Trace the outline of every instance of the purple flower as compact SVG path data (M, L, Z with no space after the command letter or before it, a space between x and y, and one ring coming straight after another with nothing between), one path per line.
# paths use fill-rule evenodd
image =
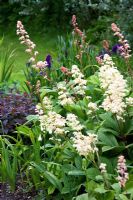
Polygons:
M42 71L40 71L39 75L41 76L45 76L46 74L46 72Z
M47 55L46 60L48 64L47 67L50 68L51 68L51 63L52 59L51 55Z
M112 52L115 53L120 53L120 47L123 45L119 44L117 44L112 47Z

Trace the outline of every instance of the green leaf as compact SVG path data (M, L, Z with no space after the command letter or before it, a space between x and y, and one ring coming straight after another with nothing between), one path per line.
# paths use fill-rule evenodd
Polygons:
M120 200L130 200L123 194L119 194Z
M104 152L114 149L114 147L107 146L103 146L105 147L102 147L102 152Z
M53 183L53 187L54 185L60 192L62 188L61 182L60 182L58 178L57 180L57 177L50 172L46 171L44 171L44 175L46 179L47 178L52 185Z
M95 181L91 180L92 181L87 181L86 184L86 191L89 193L94 191L94 190L98 185Z
M100 175L100 171L98 169L94 168L89 168L91 169L87 169L86 174L87 174L87 178L94 180L95 180L96 176Z
M101 132L102 130L98 133L98 137L100 141L103 141L101 142L107 145L105 146L115 147L113 146L118 146L117 140L116 140L115 136L107 132L105 133Z
M56 95L57 93L57 91L53 89L43 88L40 89L41 95L41 99L43 99L46 94L51 94Z
M53 194L55 190L55 187L52 185L51 184L48 188L48 195Z
M107 136L109 132L111 134L112 136L112 134L116 136L120 135L119 134L119 132L115 130L114 130L111 128L101 127L98 132L101 133L105 133Z
M75 200L93 200L95 199L90 199L88 195L88 193L87 193L77 196Z
M108 113L103 113L105 114L101 114L100 117L104 122L104 127L106 128L110 128L118 132L119 132L119 127L117 122L112 118L112 114Z
M96 85L100 85L100 83L99 79L97 75L93 75L89 77L89 80L88 78L89 83Z
M101 186L97 188L96 187L95 192L102 194L106 193L108 191L104 189L104 186Z
M81 169L82 167L82 160L81 156L76 156L75 159L75 164L78 169Z
M121 153L125 148L124 146L116 146L118 147L114 146L116 147L105 146L103 147L102 148L102 152L105 152L110 151L115 154L117 153Z
M34 121L35 119L35 121L39 119L37 115L30 115L25 118L29 121Z
M110 190L112 191L107 191L104 195L104 199L107 200L114 200L115 199L115 195L114 191Z
M68 105L64 106L67 111L68 109L68 111L73 113L77 115L79 117L83 119L85 118L85 112L84 112L82 107L79 105L73 104L75 105L71 104L73 105Z
M85 175L85 172L81 170L71 170L73 171L69 171L68 174L68 175L77 176L81 176Z
M130 181L129 181L126 183L125 192L132 194L133 197L133 180L132 180Z
M62 170L64 173L68 173L70 171L76 170L76 166L75 168L72 164L65 164L62 166Z
M35 167L41 174L43 176L54 186L56 187L54 188L57 188L60 192L62 188L62 186L60 180L53 174L50 172L46 171L44 166L40 164L35 164L37 163L33 162L30 164Z
M120 193L121 189L119 183L113 183L115 184L111 185L114 190L118 193Z

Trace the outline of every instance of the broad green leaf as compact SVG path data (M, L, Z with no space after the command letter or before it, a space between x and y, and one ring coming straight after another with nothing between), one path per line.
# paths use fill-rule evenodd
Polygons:
M61 191L62 187L60 180L53 174L52 173L45 170L44 166L40 165L42 164L37 164L34 162L32 162L31 165L35 167L41 174L43 176L56 188L60 190L58 191Z
M125 196L127 195L121 194L119 194L120 200L130 200Z
M69 173L67 172L72 171L76 170L76 166L75 168L72 164L64 164L62 167L62 169L64 173Z
M35 119L35 121L39 119L37 115L30 115L26 117L28 121L34 121Z
M76 156L75 159L75 164L78 169L81 169L82 167L82 160L81 156Z
M120 193L121 189L119 183L114 183L114 184L110 186L118 193Z
M109 113L104 113L106 114L101 114L100 117L103 121L104 119L104 127L109 128L111 128L116 131L119 132L119 126L117 122L113 119L111 114Z
M107 200L114 200L115 198L115 192L111 190L112 191L107 191L104 195L104 199Z
M46 171L44 171L44 175L46 179L47 178L52 185L53 183L53 187L54 186L58 189L59 189L60 192L62 188L62 186L60 180L54 175L50 172Z
M56 95L57 93L57 91L52 89L45 88L41 88L40 93L41 91L41 99L43 99L46 94L51 94Z
M110 151L114 154L122 152L125 148L124 146L116 146L112 147L108 146L104 146L103 148L102 146L102 152L105 152Z
M71 170L73 171L69 171L68 174L68 175L77 176L81 176L85 175L85 172L81 170Z
M75 198L75 200L95 200L91 198L92 199L89 198L88 193L87 193L80 195Z
M132 180L130 181L129 181L126 183L125 192L132 194L133 197L133 180Z
M98 188L98 185L95 181L91 180L92 181L87 181L86 184L86 191L90 193L91 191L92 193L97 186Z
M104 133L100 131L98 134L98 137L101 142L102 140L102 144L103 142L106 146L115 147L113 146L118 146L117 140L116 140L115 136L107 132L104 132Z
M96 187L95 192L102 194L106 193L108 191L104 189L104 186L101 186L97 188Z
M96 176L100 175L100 171L98 169L94 168L89 168L91 169L87 169L86 174L89 179L95 180Z

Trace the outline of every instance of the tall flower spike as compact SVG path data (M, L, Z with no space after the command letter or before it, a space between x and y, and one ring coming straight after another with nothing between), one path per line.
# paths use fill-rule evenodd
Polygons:
M84 47L89 44L85 43L85 39L86 37L84 33L82 32L78 26L78 24L76 20L76 15L73 15L72 18L72 25L74 29L73 34L78 36L78 39L74 41L75 44L78 48L78 52L76 56L76 57L79 61L82 57L82 55L84 51Z
M126 161L123 155L122 155L118 157L117 169L118 175L117 179L119 182L121 188L125 187L125 185L128 179L127 167L126 166Z
M107 54L105 54L103 60L102 67L101 65L99 73L99 77L101 84L101 89L102 87L105 91L105 95L104 93L105 98L102 104L102 108L103 106L104 110L109 111L116 115L117 119L123 119L123 116L125 111L126 105L124 101L125 95L126 97L127 85L126 80L123 79L123 77L114 65L114 64L111 57Z
M81 72L77 65L73 65L71 71L72 76L73 80L73 90L75 94L77 94L84 95L85 93L86 88L87 80L84 79L84 76Z
M74 131L78 131L77 132L81 131L84 127L85 126L81 125L79 121L77 116L75 114L69 113L68 113L66 118L66 122L69 127Z
M69 104L73 104L74 103L74 99L70 94L68 90L67 92L67 85L65 81L61 82L60 81L57 85L58 92L59 96L58 95L59 103L63 106Z
M120 39L118 40L121 45L120 47L119 45L119 51L120 55L126 59L127 60L131 57L130 52L131 52L130 45L129 45L127 40L125 39L123 34L121 32L120 28L114 23L112 23L111 26L113 33L114 31L114 36L116 36Z
M99 168L102 174L103 173L107 173L106 166L108 166L104 163L101 163L99 167Z
M21 42L19 43L24 44L28 47L27 48L25 51L31 55L31 58L28 60L31 62L35 62L36 57L38 53L38 51L34 51L35 46L36 47L35 43L34 43L30 40L29 36L24 27L21 21L17 21L17 30L16 32L18 36L19 34L19 39Z

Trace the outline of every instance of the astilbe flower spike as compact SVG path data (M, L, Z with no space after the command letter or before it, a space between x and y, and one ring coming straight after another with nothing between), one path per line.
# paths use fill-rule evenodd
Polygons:
M61 82L60 81L57 85L58 93L59 97L58 95L59 103L63 106L69 104L70 105L74 103L74 99L70 94L68 90L67 92L67 85L65 81Z
M105 98L102 104L102 108L103 106L104 110L109 111L116 115L116 116L118 120L121 119L123 120L123 116L125 111L126 105L124 101L124 99L126 95L127 87L127 83L126 81L115 66L114 67L114 62L113 62L111 57L107 54L105 54L103 60L102 67L101 65L99 73L99 77L101 84L101 89L102 87L105 91L105 95L104 93Z
M30 38L21 21L17 21L17 30L16 32L18 36L19 34L19 39L21 44L25 44L27 47L27 49L25 51L30 54L31 57L30 58L28 63L32 63L32 67L36 69L36 70L40 72L40 75L42 75L46 78L47 78L45 70L47 69L45 68L51 68L51 62L52 58L51 55L47 55L46 59L43 61L37 61L36 58L37 54L38 56L38 51L36 51L34 50L36 46L35 43L33 43L30 39Z
M56 113L53 109L52 101L48 97L44 97L43 102L43 107L44 107L46 112L44 114L44 110L43 110L41 105L37 105L36 108L36 112L39 118L40 123L41 131L46 131L50 134L54 134L55 136L58 135L64 135L65 133L65 128L64 130L66 122L65 118L60 115L61 114Z
M114 31L114 36L116 36L120 39L118 40L120 44L118 48L118 45L117 48L121 56L125 58L125 60L127 60L131 57L130 52L131 52L130 45L129 45L127 40L125 39L123 34L121 32L120 28L114 23L112 23L111 26L113 33Z
M69 104L73 104L75 100L75 96L80 95L85 95L86 86L87 80L84 79L84 75L81 72L77 65L73 65L71 71L68 71L68 69L64 67L61 67L61 71L67 75L71 75L72 78L73 79L68 82L63 81L58 83L57 86L59 97L58 95L59 103L63 106Z
M86 37L84 33L82 32L78 26L77 19L76 20L76 15L73 15L72 18L72 25L74 29L73 34L77 36L79 37L77 38L81 38L74 41L74 42L78 49L78 54L76 56L77 59L80 60L81 60L83 52L84 52L84 48L88 46L88 45L85 41Z
M86 86L87 82L88 81L84 79L84 76L82 72L81 74L81 72L77 65L72 65L71 74L72 74L73 82L73 90L75 94L85 95Z
M121 188L125 187L125 185L128 179L127 167L126 166L126 161L123 155L122 155L118 157L117 169L118 175L117 179L119 182L119 184Z
M101 163L99 167L99 168L102 174L103 173L107 173L106 166L108 166L104 163Z
M73 131L80 132L84 127L85 126L81 125L79 121L77 116L76 115L72 113L68 113L66 119L66 123Z
M97 152L98 150L97 146L96 148L97 139L97 135L93 134L84 135L80 132L74 132L73 142L74 142L73 146L74 146L79 154L80 155L87 157L89 154L93 154Z
M31 58L28 60L31 62L35 62L36 57L38 53L38 51L34 51L35 47L36 47L35 43L34 43L31 41L29 36L23 25L21 21L17 21L17 30L16 32L18 36L19 34L19 39L21 42L19 43L24 44L28 47L27 48L25 51L31 55Z

